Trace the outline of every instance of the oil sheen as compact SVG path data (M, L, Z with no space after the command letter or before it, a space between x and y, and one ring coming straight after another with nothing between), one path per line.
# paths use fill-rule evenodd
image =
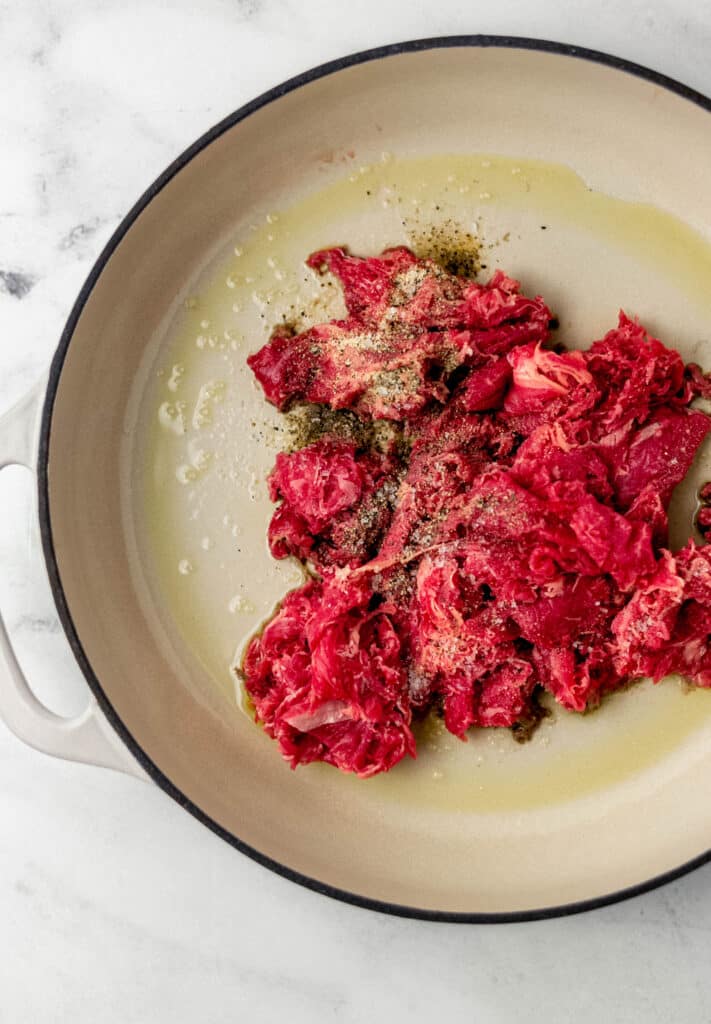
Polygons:
M235 728L251 728L232 668L248 638L270 614L283 594L303 581L298 564L272 561L265 542L271 509L265 480L285 437L283 420L264 400L244 362L281 320L302 327L344 311L337 286L308 272L302 261L312 250L339 243L365 255L402 243L419 250L450 245L479 268L481 280L500 267L521 280L525 292L543 294L559 319L558 340L583 349L615 323L621 306L688 359L711 367L711 245L697 231L662 210L594 192L568 167L483 154L396 161L385 154L371 165L344 164L343 178L287 209L275 209L232 237L226 250L198 273L156 345L156 354L141 400L133 517L141 571L163 613L165 631L205 668L220 713L235 720ZM523 810L580 798L654 771L711 728L711 692L689 691L673 678L655 687L645 682L607 700L599 710L579 717L554 708L530 742L519 747L505 730L474 730L465 744L453 738L435 718L418 726L418 759L366 783L344 776L337 784L345 792L364 785L375 798L473 812ZM697 487L711 476L711 453L706 449L672 500L672 546L680 546L691 531ZM334 770L317 764L299 771L335 775ZM265 737L266 756L280 757L276 746Z

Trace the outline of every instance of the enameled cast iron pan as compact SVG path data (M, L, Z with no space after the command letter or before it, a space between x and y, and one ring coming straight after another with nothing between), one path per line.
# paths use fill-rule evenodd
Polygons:
M234 847L293 880L353 903L394 913L446 920L501 921L570 913L646 890L705 862L711 849L711 731L708 714L664 756L613 780L601 748L599 786L526 807L468 811L451 802L417 804L368 783L340 785L331 769L288 772L273 746L241 711L219 715L186 664L158 636L129 568L122 514L123 460L131 449L126 413L148 346L181 288L241 226L255 204L284 208L343 170L336 159L324 169L323 154L354 152L365 163L386 149L397 158L452 153L490 153L566 164L596 190L665 209L711 244L711 102L681 85L623 61L576 48L538 41L477 36L418 41L374 50L333 62L285 83L240 109L198 140L154 183L127 216L101 255L78 298L44 383L0 421L0 464L25 463L37 471L40 525L47 567L61 621L92 694L91 706L78 720L60 720L40 705L25 682L3 631L0 713L17 736L50 754L120 769L150 779ZM587 256L585 236L572 233L560 251L548 251L545 263L581 269L572 293L609 289L614 270ZM705 340L697 319L679 314L679 346L687 356ZM531 281L555 292L555 266L540 266L531 251ZM640 271L630 294L640 307L656 286Z

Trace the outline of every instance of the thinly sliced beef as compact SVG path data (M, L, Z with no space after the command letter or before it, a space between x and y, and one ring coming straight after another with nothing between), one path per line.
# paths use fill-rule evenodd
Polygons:
M249 361L268 399L282 409L295 399L353 411L364 420L395 419L400 443L386 451L328 436L292 453L278 455L270 481L271 498L278 503L268 531L274 556L295 555L319 576L289 596L249 647L242 671L258 717L292 766L319 759L365 777L388 769L416 750L411 721L435 707L452 733L464 740L471 727L511 727L535 720L537 695L544 690L568 711L582 712L635 678L680 674L697 686L711 686L711 548L692 542L674 555L668 547L667 513L674 487L683 479L709 431L711 419L688 405L708 384L698 367L685 367L682 358L622 313L617 327L584 352L546 349L550 313L542 300L522 297L518 284L499 272L486 285L456 277L401 247L365 260L333 248L313 254L309 266L336 275L343 288L348 316L295 335L282 328ZM711 529L710 484L701 493L700 527Z
M390 523L398 462L394 456L371 452L360 453L353 443L336 439L324 439L290 454L280 453L269 479L270 495L273 501L281 501L270 522L268 534L271 552L277 559L292 555L323 569L329 566L355 566L363 563L376 553L381 539Z
M276 739L292 766L320 760L363 777L387 770L408 754L415 756L404 653L386 606L369 611L369 587L356 583L312 583L288 595L274 618L250 644L242 669L258 716L268 734Z
M562 415L569 419L578 418L583 415L595 404L596 393L592 386L592 376L587 368L585 356L580 352L567 352L562 354L541 348L540 342L517 347L507 355L513 371L512 385L506 396L504 408L508 414L528 414L537 415L546 420L558 418Z
M265 346L247 359L269 401L282 410L295 400L323 403L334 409L351 409L368 418L402 421L416 416L432 403L445 404L449 397L448 380L458 368L478 366L524 342L539 342L548 337L550 312L541 299L521 296L518 283L498 271L486 286L450 275L430 261L419 261L403 247L366 260L348 255L341 249L324 250L309 258L311 267L329 269L342 280L349 318L320 324L298 335L280 327Z
M423 328L429 331L468 329L475 331L483 352L489 354L503 342L505 350L525 341L535 341L547 337L551 313L541 298L530 299L520 294L518 282L497 271L487 286L449 274L432 260L418 260L407 248L399 247L384 252L379 258L362 258L349 255L344 249L334 248L314 253L306 262L314 269L331 271L340 281L349 315L366 326L381 332L398 330L408 334L419 333Z
M675 558L667 551L663 551L656 571L614 620L612 627L617 643L615 662L618 673L627 677L649 676L656 681L672 673L679 673L696 685L711 687L711 547L699 548L691 541Z
M613 471L612 480L619 508L627 509L648 489L658 495L663 507L667 507L674 487L685 477L700 445L709 431L711 422L703 412L662 408L655 410L643 426L633 433L625 454Z

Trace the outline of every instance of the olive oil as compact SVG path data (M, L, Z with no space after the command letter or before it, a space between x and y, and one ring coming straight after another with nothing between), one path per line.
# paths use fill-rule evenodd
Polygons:
M365 255L402 243L487 279L497 267L520 279L525 292L544 294L558 321L557 340L583 349L615 324L620 307L705 369L711 369L711 243L698 232L662 210L594 192L569 167L483 154L396 160L385 154L373 164L351 166L348 174L290 208L274 210L230 241L230 247L195 276L157 344L157 356L142 395L134 482L133 523L140 565L177 645L184 644L209 672L224 716L244 715L233 667L246 640L270 614L280 598L304 579L300 565L270 559L265 534L272 509L265 481L278 450L289 443L289 424L266 403L244 361L280 322L302 327L344 312L336 283L315 276L302 262L312 250L339 244ZM669 680L656 687L644 682L612 697L596 712L578 717L554 707L528 744L517 745L506 730L478 730L461 744L433 717L417 726L418 760L400 764L391 774L361 783L320 765L302 769L343 789L376 798L463 812L520 811L594 795L634 776L643 781L711 731L711 692L686 692L681 681ZM675 496L672 511L672 546L680 546L691 531L697 487L711 476L711 451L708 446Z

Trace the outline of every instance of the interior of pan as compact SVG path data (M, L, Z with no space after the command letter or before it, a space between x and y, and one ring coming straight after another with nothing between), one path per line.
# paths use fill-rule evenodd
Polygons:
M681 280L701 274L704 245L711 243L711 208L700 200L711 188L709 112L654 83L602 64L537 50L457 46L398 53L340 69L286 93L229 127L176 173L140 212L103 267L81 311L57 374L48 453L49 519L61 593L93 681L121 724L178 796L228 833L286 869L359 898L443 913L488 914L534 911L607 896L677 868L711 848L711 809L705 796L711 781L711 718L704 704L697 725L669 741L659 720L624 773L612 774L604 740L588 760L585 785L540 792L532 800L472 800L444 795L434 797L426 759L384 780L361 783L319 766L291 773L261 731L222 693L181 629L172 630L163 591L150 578L150 553L137 560L128 507L134 508L135 467L146 455L139 408L158 349L186 294L212 261L270 210L286 210L386 156L394 162L471 154L566 165L584 178L585 187L641 204L652 203L691 226L700 259L680 273L684 235L671 226L668 277ZM572 311L580 308L596 332L616 281L624 284L625 299L653 317L689 358L711 348L711 307L704 304L703 281L665 293L658 272L642 259L647 219L635 220L630 238L605 262L580 223L541 248L532 246L531 213L522 205L510 222L512 270ZM368 239L355 206L344 226L342 210L333 213L342 240L376 248L397 242L371 213ZM246 479L230 481L242 524L264 531L264 505L250 503ZM268 555L253 543L234 555L236 572L257 580ZM242 435L246 449L261 447L246 415ZM475 737L467 746L473 793L477 788ZM500 756L509 774L516 756L512 743ZM578 722L566 742L586 744Z

